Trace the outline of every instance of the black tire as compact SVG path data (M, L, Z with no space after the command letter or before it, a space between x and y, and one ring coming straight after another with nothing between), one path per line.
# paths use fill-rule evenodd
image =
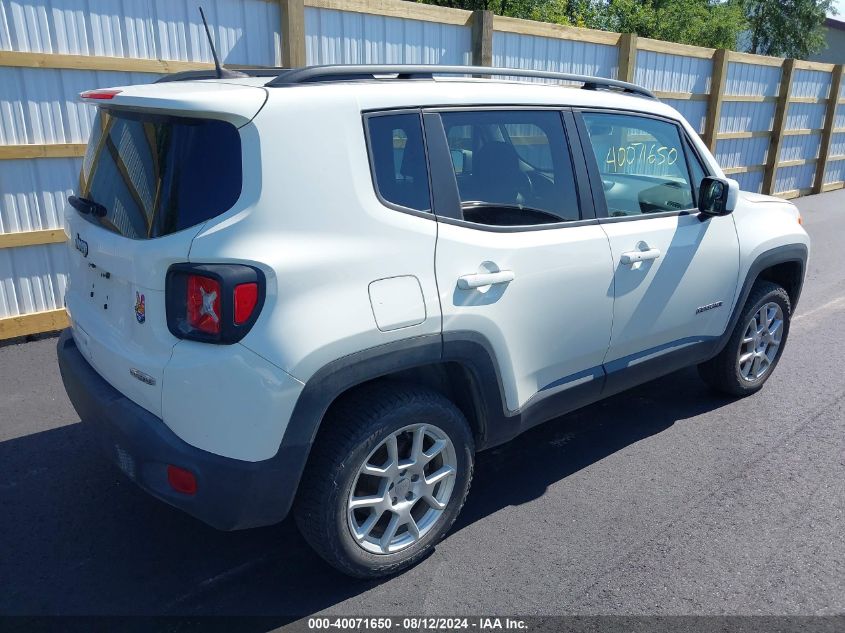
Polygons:
M774 371L787 342L791 318L791 305L788 293L781 286L768 281L758 280L753 286L730 338L720 353L712 359L697 366L702 379L715 389L728 394L740 397L748 396L760 390ZM750 320L762 306L770 302L779 304L783 314L783 331L780 345L766 373L754 380L746 379L741 375L737 361L743 336Z
M450 529L461 510L469 490L473 470L475 446L470 427L459 409L445 397L430 389L400 383L385 382L360 388L334 404L326 416L301 481L294 510L295 520L302 535L320 556L343 573L360 578L374 578L394 574L415 564L425 557ZM347 519L347 500L363 462L390 434L409 425L425 421L446 433L453 444L457 464L451 496L436 523L415 543L399 551L385 554L366 551L353 537Z

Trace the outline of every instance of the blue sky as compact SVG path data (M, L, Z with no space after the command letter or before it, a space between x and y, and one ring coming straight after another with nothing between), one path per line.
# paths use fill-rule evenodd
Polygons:
M837 7L838 13L835 17L840 20L845 20L845 0L835 0L837 1L833 4Z

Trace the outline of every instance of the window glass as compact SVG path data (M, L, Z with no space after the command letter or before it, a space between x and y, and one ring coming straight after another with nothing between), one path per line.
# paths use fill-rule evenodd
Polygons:
M676 124L655 119L630 115L594 113L584 113L583 116L602 180L602 186L610 216L625 216L649 213L690 209L694 206L692 179L689 173L683 143Z
M545 224L580 219L573 168L560 113L555 111L527 111L476 111L446 112L441 115L446 134L459 191L464 219L475 223L500 226L515 226Z
M100 109L94 121L91 136L82 165L78 195L102 206L102 214L80 214L83 218L128 238L143 239L159 237L200 224L229 210L240 197L242 185L242 166L240 134L233 124L218 120L156 115L144 112L109 111Z
M430 211L430 200L428 176L420 116L414 112L401 114L373 116L367 119L371 157L375 184L380 196L388 202L404 207L421 211Z

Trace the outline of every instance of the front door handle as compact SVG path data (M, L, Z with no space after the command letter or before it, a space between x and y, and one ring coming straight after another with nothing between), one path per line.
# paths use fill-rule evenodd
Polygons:
M496 272L471 274L462 276L458 278L457 283L458 288L464 290L471 289L498 284L507 283L514 280L515 276L512 270L503 270Z
M649 249L632 251L623 253L620 258L620 262L624 265L632 265L638 262L654 260L660 257L661 251L656 248L647 248Z

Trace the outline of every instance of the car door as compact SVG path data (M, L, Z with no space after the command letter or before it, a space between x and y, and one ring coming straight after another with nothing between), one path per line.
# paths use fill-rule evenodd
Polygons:
M645 362L655 374L672 370L677 365L697 363L726 328L739 273L739 245L732 216L708 217L697 213L696 193L702 177L707 174L682 126L675 121L652 116L618 112L583 111L577 114L584 150L588 160L600 225L609 238L614 268L613 283L614 302L612 336L605 362L609 391L625 387L628 381L640 382L629 371Z
M435 266L442 310L444 342L460 338L466 332L483 337L495 358L508 411L524 411L543 396L560 395L565 410L567 397L572 408L600 391L603 377L601 366L611 335L613 270L607 238L594 217L580 145L576 145L576 159L571 155L567 134L578 140L572 115L556 109L475 109L427 111L424 118L438 232Z

